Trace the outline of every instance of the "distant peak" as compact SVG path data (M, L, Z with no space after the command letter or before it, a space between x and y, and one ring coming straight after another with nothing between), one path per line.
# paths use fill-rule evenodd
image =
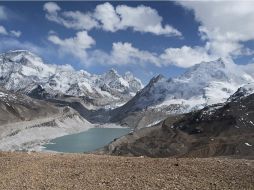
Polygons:
M155 83L160 81L166 78L165 77L165 76L161 74L157 75L157 76L152 78L150 82L151 83Z
M26 50L12 50L8 51L8 53L30 53L30 51Z
M126 74L124 75L129 76L133 76L133 74L129 71L128 71L124 73Z
M104 74L104 77L105 75L106 79L111 79L109 80L119 78L120 76L115 69L111 68L109 71Z
M24 57L25 56L36 57L36 58L40 57L35 54L27 50L11 50L7 52L1 54L1 56L7 56L11 58L13 57L20 56Z
M225 62L223 58L219 58L215 61L213 61L218 63L221 64L224 68L225 66Z
M36 55L31 52L27 50L11 50L6 53L7 54L23 54L34 55Z
M113 68L111 68L108 72L108 73L117 74L119 73Z
M166 77L164 75L160 74L155 77L157 80L164 79Z
M135 78L133 74L129 71L125 72L125 74L123 76L125 79L130 80Z
M202 62L191 67L190 66L190 70L196 70L200 68L208 68L206 67L213 68L211 67L216 68L214 67L219 68L225 68L225 61L221 58L215 60L214 61Z

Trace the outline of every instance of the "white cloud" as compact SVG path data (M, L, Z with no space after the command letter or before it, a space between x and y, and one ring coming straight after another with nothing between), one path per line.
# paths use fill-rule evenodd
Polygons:
M86 57L86 50L92 47L95 43L94 39L86 33L88 32L86 31L79 31L81 32L77 32L75 37L68 38L64 39L59 38L57 35L49 35L48 40L59 47L59 49L60 53L66 54L64 53L70 54L82 60L84 60Z
M12 30L11 29L10 34L16 37L20 37L22 33L23 32L19 31Z
M49 2L44 4L44 8L43 8L46 12L46 18L51 21L55 22L64 26L67 28L72 28L78 30L89 30L93 28L96 28L98 24L96 20L92 18L91 14L89 13L84 14L84 13L77 11L66 11L60 12L61 8L55 3L53 2Z
M118 42L114 43L113 44L111 54L111 63L114 64L135 64L142 63L140 64L147 63L151 63L156 65L159 66L159 60L157 57L157 55L148 51L146 51L140 50L134 47L133 47L131 43L127 43Z
M0 25L0 35L10 36L19 37L20 37L22 33L20 32L22 31L14 31L16 30L7 31L5 27Z
M158 67L171 65L175 65L179 67L187 68L204 61L212 61L219 58L215 56L209 55L205 49L201 47L192 47L184 46L180 48L169 48L165 50L162 54L158 54L153 52L141 50L135 47L131 43L123 42L116 42L112 44L112 49L110 53L107 53L103 51L98 50L90 52L87 58L84 62L86 64L91 65L95 63L97 64L120 65L124 65L133 64L131 65L140 64L138 65L153 64Z
M16 38L8 37L8 36L0 39L1 40L0 47L0 51L2 52L10 50L21 49L26 49L33 52L38 54L41 55L45 54L45 49L34 44L26 41L20 41Z
M121 21L120 17L117 14L113 6L109 3L105 3L103 4L97 5L95 9L94 16L101 24L103 26L101 26L104 30L114 32L118 30L118 27Z
M159 55L162 60L161 62L166 65L172 64L177 66L179 67L183 67L185 68L190 67L196 64L205 61L203 62L211 61L216 59L216 57L209 55L205 49L201 47L196 47L192 48L187 46L184 46L180 48L169 48L165 50L163 54Z
M118 27L120 29L133 28L134 31L145 32L149 32L158 35L178 36L182 36L180 32L169 25L162 26L162 18L155 9L145 6L142 5L137 7L131 7L124 5L120 5L116 7L116 13L120 15L121 21Z
M7 19L7 15L6 10L4 6L0 6L0 20L6 20Z
M175 65L179 67L187 68L204 61L212 61L218 58L218 57L208 54L205 48L201 47L193 47L184 46L180 48L167 48L162 54L158 54L153 52L141 50L137 48L133 47L131 43L117 42L113 43L111 52L106 57L105 53L102 57L106 58L106 60L100 62L105 63L117 65L134 64L153 64L159 67L162 66Z
M0 24L0 34L3 35L8 35L8 33L4 26L1 26Z
M65 11L67 12L63 12L62 15L64 18L62 19L62 23L63 23L65 27L70 28L76 29L77 30L81 30L85 29L86 30L90 30L93 28L99 27L98 26L98 22L89 14L91 13L83 14L82 12L78 11L72 12L74 11ZM67 19L64 19L65 18Z
M129 28L135 31L151 33L156 35L175 36L181 36L181 34L178 30L167 24L164 27L162 24L162 18L155 9L145 6L131 7L124 5L119 5L114 8L111 4L107 2L96 6L95 10L92 12L69 11L62 11L61 13L61 8L55 3L50 2L44 5L44 9L46 12L46 18L51 21L55 22L64 26L68 28L72 28L78 30L90 30L96 28L100 28L107 31L115 32L119 30L125 30Z
M108 53L104 51L100 50L89 51L89 53L87 57L84 61L83 63L87 65L99 64L104 65L119 65L117 66L126 65L137 65L154 64L158 66L160 66L159 57L154 53L147 51L141 50L135 47L130 43L126 42L115 42L112 44L112 48L110 52Z
M43 9L49 13L55 13L61 10L61 9L56 3L52 2L48 2L44 4Z
M193 10L196 18L201 24L200 30L202 39L208 40L207 47L209 47L211 52L218 55L223 57L228 56L235 56L240 55L245 51L242 42L248 41L254 39L254 34L253 30L254 26L254 10L253 12L254 2L252 1L204 1L206 2L181 1L179 3L188 9Z
M53 30L49 30L48 33L50 35L57 35L57 32Z

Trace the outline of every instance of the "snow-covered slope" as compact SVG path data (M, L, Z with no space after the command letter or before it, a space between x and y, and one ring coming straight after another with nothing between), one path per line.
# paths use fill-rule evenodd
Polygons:
M100 103L103 105L108 105L114 102L120 103L124 103L132 97L142 88L142 84L140 80L136 78L129 72L122 76L112 69L106 73L101 75L97 75L91 74L83 70L77 71L73 69L70 65L57 65L45 64L41 58L30 52L23 50L17 50L1 54L0 57L0 85L4 86L8 90L29 94L33 90L39 87L44 89L48 94L50 96L62 95L79 96L84 96L91 99L105 99Z
M241 87L231 96L230 97L228 100L228 102L235 101L243 98L248 96L252 94L254 94L254 83L250 83L248 84L247 84Z
M148 85L143 89L130 101L119 109L124 111L125 113L129 111L136 111L146 109L162 109L169 110L171 113L188 112L194 109L199 109L207 105L224 102L241 86L254 81L252 77L239 67L231 63L227 63L221 59L210 62L203 62L192 67L179 77L167 79L161 75L158 76L152 79ZM176 107L176 110L171 110L172 106Z

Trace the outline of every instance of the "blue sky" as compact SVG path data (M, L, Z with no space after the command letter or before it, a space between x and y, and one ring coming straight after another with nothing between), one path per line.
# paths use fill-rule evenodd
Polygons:
M102 73L111 68L115 68L121 74L127 71L131 71L145 83L152 77L160 73L168 77L176 76L183 72L189 67L202 61L210 61L221 57L239 64L252 63L254 33L252 31L254 12L251 8L253 2L235 2L231 3L223 2L219 3L213 2L157 2L101 2L0 2L0 52L16 49L27 49L40 55L47 63L62 64L70 64L77 69L83 69L93 73Z

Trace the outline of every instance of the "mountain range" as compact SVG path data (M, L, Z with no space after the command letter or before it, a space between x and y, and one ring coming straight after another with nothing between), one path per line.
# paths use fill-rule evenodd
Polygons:
M161 75L153 78L151 80L142 90L138 91L134 97L124 105L114 110L111 114L111 121L129 125L141 128L165 117L165 115L187 113L191 111L201 109L209 105L225 102L238 88L246 84L254 82L254 78L252 73L247 73L245 69L251 65L239 66L223 60L221 59L209 62L203 62L191 67L183 74L177 77L168 79ZM155 120L151 120L152 115L156 114L158 115L159 112L161 116L157 116ZM133 124L133 113L138 116ZM139 113L143 113L141 117Z
M32 96L36 98L52 98L64 96L79 97L85 97L84 99L89 101L97 109L102 107L109 108L121 107L121 108L129 111L149 109L167 109L173 105L180 105L184 109L179 112L186 112L216 103L224 102L231 95L241 86L254 81L254 75L246 69L252 65L243 66L239 66L220 59L209 62L203 62L191 67L184 73L177 77L168 79L161 75L155 77L143 88L141 81L128 72L121 76L113 68L106 73L99 75L91 74L83 70L76 71L69 65L61 65L45 64L40 57L26 50L17 50L8 52L0 55L0 85L7 90L14 92L18 92ZM177 112L180 110L168 110L172 113L173 111Z
M85 97L89 106L101 107L105 106L112 107L123 104L136 94L135 93L141 89L143 85L140 80L136 78L129 72L128 72L122 76L117 73L114 69L109 70L107 73L100 75L91 74L83 70L76 71L69 65L59 65L45 64L41 58L31 52L23 50L17 50L1 54L0 57L0 85L4 87L4 88L13 92L20 92L38 98L52 98L64 96ZM39 95L38 92L42 92Z
M144 87L140 79L134 77L132 73L128 72L123 75L118 74L116 70L112 69L102 75L91 74L83 70L77 71L69 65L59 65L47 64L38 56L26 50L16 50L0 54L0 111L1 115L0 122L0 141L3 145L1 149L27 149L44 143L55 137L81 131L99 124L112 123L132 128L138 133L147 134L146 130L150 130L164 121L176 121L180 118L185 118L186 122L193 121L192 113L202 113L207 109L213 108L225 103L230 104L252 94L251 85L254 81L254 76L251 71L252 65L236 65L226 60L220 59L209 62L203 62L189 68L180 76L169 79L161 75L152 78L148 84ZM29 135L34 137L29 139ZM170 120L167 118L176 118Z

